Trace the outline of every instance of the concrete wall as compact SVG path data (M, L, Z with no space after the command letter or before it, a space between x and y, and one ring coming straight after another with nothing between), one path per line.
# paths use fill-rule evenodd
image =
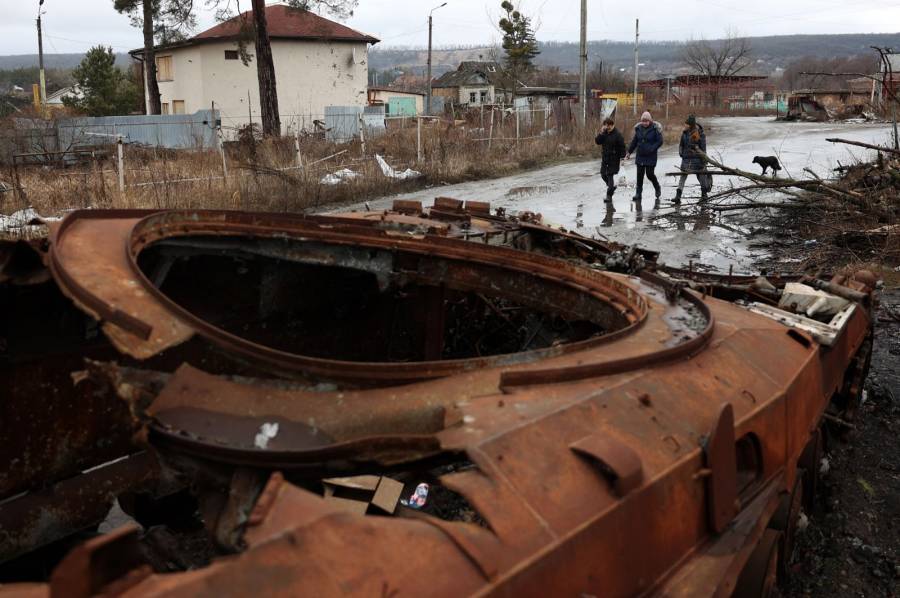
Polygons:
M272 45L282 126L286 132L297 128L312 127L312 119L324 119L326 105L365 106L368 71L367 59L368 45L363 43L273 40ZM236 50L236 45L231 42L201 44L159 53L173 56L173 81L159 83L162 101L171 107L175 100L184 100L187 114L210 108L213 100L222 116L222 123L226 136L234 136L233 128L245 126L252 119L257 125L261 123L256 63L252 61L246 66L239 60L225 60L225 50Z

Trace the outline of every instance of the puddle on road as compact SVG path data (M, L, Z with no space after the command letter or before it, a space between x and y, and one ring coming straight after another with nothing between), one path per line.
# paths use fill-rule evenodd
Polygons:
M521 187L513 187L506 193L505 197L512 199L534 196L535 195L545 195L553 191L553 188L549 186L523 186Z

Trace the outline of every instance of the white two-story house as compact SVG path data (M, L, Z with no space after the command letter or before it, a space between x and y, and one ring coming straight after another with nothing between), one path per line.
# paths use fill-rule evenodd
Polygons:
M313 127L313 120L323 120L326 106L365 106L367 102L368 48L380 40L308 11L296 9L283 5L272 5L265 8L274 62L282 128L286 131ZM156 52L157 71L163 114L188 114L214 106L220 112L224 131L234 131L250 122L261 123L257 67L251 56L256 52L251 38L246 48L252 59L246 66L239 55L238 40L243 26L252 28L252 14L245 13L186 40L157 47ZM138 61L142 56L142 49L130 53Z

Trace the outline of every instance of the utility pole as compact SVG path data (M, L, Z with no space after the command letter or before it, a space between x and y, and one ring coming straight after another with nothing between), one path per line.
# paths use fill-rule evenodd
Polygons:
M431 115L432 107L432 46L433 12L438 9L446 6L447 2L444 3L434 8L429 12L428 21L428 42L427 65L427 73L426 102L425 111L426 115Z
M637 116L638 92L638 76L639 62L638 58L639 30L639 19L636 19L636 27L634 53L634 76L633 99L633 113Z
M39 0L39 9L37 19L38 47L39 53L39 69L40 91L40 102L42 115L46 115L46 81L43 54L42 31L42 6L45 0Z
M667 121L669 117L670 90L672 77L673 76L669 75L666 78L667 82L666 89L666 108L665 117ZM776 103L777 106L777 100Z
M586 125L587 107L587 37L586 33L587 29L587 0L581 0L581 15L580 38L580 99L582 106L582 122Z

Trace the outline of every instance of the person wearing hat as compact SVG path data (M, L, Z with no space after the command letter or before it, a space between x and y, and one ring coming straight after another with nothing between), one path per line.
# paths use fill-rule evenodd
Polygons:
M642 197L643 180L645 176L649 179L655 190L657 201L661 195L661 188L654 171L657 163L658 151L663 143L662 125L654 122L650 113L646 110L641 116L640 122L635 125L633 135L628 149L627 160L632 154L636 154L637 176L637 183L634 201L640 201Z
M622 134L615 128L615 121L611 118L605 118L601 130L595 139L596 144L602 146L601 159L601 176L607 187L605 203L612 202L612 198L616 189L615 176L619 171L621 162L626 153L625 143Z
M706 169L706 162L699 152L706 153L706 137L703 127L696 121L696 117L692 114L686 119L679 146L679 154L682 159L680 169L682 173L679 178L678 186L674 200L674 204L679 204L682 196L684 186L689 174L694 173L697 178L701 188L701 198L705 200L712 185L712 176L699 173Z

